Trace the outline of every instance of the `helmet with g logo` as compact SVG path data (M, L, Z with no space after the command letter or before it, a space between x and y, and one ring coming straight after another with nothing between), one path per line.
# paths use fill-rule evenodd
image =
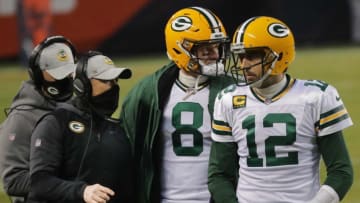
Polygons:
M237 55L262 50L264 53L263 65L266 73L270 67L269 75L276 75L284 73L295 58L295 46L294 37L289 27L284 23L276 18L265 16L260 16L256 17L253 17L247 20L236 29L231 44L231 51L234 57ZM238 68L235 64L232 68ZM231 70L233 73L239 71Z
M168 21L165 28L165 37L167 53L170 60L174 61L179 68L188 71L197 71L199 67L198 62L192 52L192 48L203 43L220 43L220 58L225 59L226 55L225 50L225 46L228 39L224 26L218 17L213 13L207 9L200 7L189 7L177 11Z

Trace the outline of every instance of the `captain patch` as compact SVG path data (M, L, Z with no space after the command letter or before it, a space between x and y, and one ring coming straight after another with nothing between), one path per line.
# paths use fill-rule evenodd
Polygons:
M245 95L236 95L238 96L233 96L232 102L233 104L233 109L242 108L246 106L246 100L247 96Z

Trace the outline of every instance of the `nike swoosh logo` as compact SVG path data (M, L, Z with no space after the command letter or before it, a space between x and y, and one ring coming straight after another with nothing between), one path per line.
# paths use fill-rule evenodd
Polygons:
M336 96L336 101L339 101L341 98L338 96Z

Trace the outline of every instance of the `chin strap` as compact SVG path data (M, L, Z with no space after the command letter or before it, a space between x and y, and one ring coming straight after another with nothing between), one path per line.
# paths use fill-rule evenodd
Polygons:
M249 85L252 87L257 88L261 87L262 84L264 80L268 78L271 74L275 66L276 62L278 58L278 54L274 52L271 52L274 54L274 58L272 59L271 64L269 68L266 72L261 79ZM270 63L266 63L264 64L262 60L261 65L262 63L262 68L263 68L269 64ZM252 66L254 66L253 64Z
M264 80L268 78L270 75L272 71L272 68L269 68L266 73L265 73L261 79L255 82L250 84L250 86L254 88L258 88L261 87L262 84Z
M331 187L327 185L322 185L320 189L315 196L309 203L339 203L339 197L335 190Z

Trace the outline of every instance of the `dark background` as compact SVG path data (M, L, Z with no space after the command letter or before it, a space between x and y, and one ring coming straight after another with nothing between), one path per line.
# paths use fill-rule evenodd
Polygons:
M218 15L223 22L227 30L229 37L233 34L238 25L249 17L263 15L273 16L282 20L292 29L295 37L297 46L312 45L347 44L351 42L351 18L349 2L345 0L303 0L299 1L289 0L253 0L249 1L233 0L226 0L222 1L218 0L165 0L153 0L126 25L116 32L99 46L99 50L103 51L110 54L120 54L125 55L142 54L165 51L164 33L164 29L166 22L174 12L184 7L191 6L202 6L208 8Z

